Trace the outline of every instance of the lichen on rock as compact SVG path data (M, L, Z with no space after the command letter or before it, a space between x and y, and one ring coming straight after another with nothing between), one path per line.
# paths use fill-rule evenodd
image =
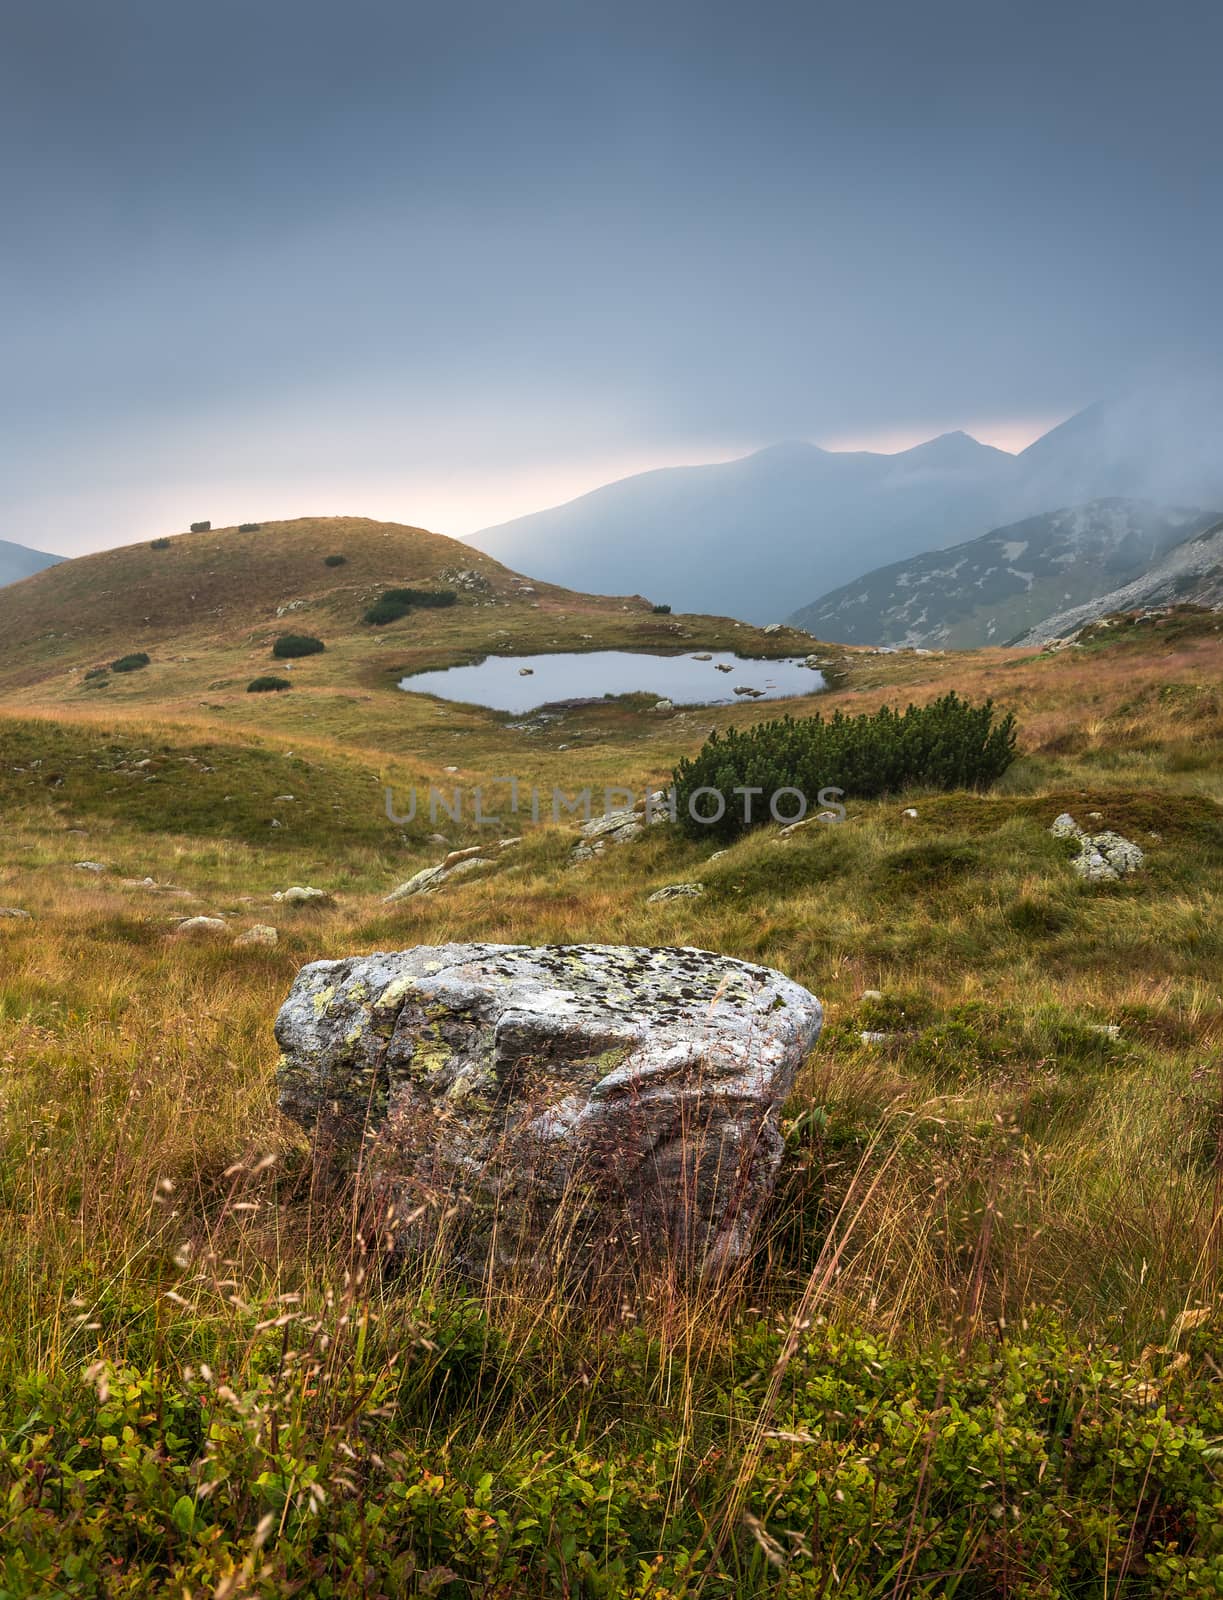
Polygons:
M435 1249L443 1232L449 1257L471 1272L566 1258L578 1264L631 1266L645 1256L704 1274L720 1272L744 1257L782 1154L776 1116L822 1023L816 997L774 971L691 948L457 944L315 963L302 970L278 1018L280 1108L312 1132L319 1155L360 1167L376 1188L395 1252Z

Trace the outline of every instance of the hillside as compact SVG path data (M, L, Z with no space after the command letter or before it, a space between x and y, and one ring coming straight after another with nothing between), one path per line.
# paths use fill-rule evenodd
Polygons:
M276 698L275 724L235 726L237 696L168 693L154 666L92 701L63 697L34 714L0 690L0 1056L0 1159L6 1202L0 1209L0 1475L9 1521L3 1587L16 1596L115 1594L105 1550L126 1593L176 1600L183 1594L694 1597L945 1594L1054 1596L1114 1593L1125 1560L1134 1597L1208 1594L1219 1567L1218 1081L1223 862L1219 620L1201 617L1103 636L1084 651L853 655L822 708L852 714L959 692L1018 714L1021 758L990 794L912 790L850 804L845 825L783 834L772 824L721 849L665 826L576 862L574 823L498 822L387 818L382 786L429 778L504 794L506 773L565 787L657 784L717 726L775 716L756 704L660 719L646 705L571 708L537 731L460 708L337 690L338 715L321 723L322 686ZM622 1297L576 1291L548 1256L524 1276L462 1277L442 1253L381 1270L382 1231L277 1108L275 1012L307 962L463 941L699 947L772 967L818 995L827 1021L782 1113L779 1183L745 1282L720 1288L643 1274ZM1062 811L1140 844L1143 868L1116 884L1085 883L1049 826ZM559 627L581 596L523 605L463 607L462 627ZM477 844L496 854L441 889L387 904L393 886ZM582 632L652 620L588 602ZM276 895L313 884L331 901L297 908ZM693 898L652 899L677 882L704 886Z
M1007 641L1058 609L1090 600L1141 574L1171 547L1217 520L1218 513L1156 506L1140 501L1104 499L1055 511L994 530L978 538L872 571L795 612L791 622L821 635L852 643L967 648Z
M781 444L732 462L643 473L605 486L578 499L475 534L472 543L513 566L579 589L610 593L643 587L679 608L732 613L763 624L794 613L796 603L833 591L867 572L983 535L985 530L1097 499L1121 498L1184 506L1223 506L1223 387L1187 383L1151 387L1087 407L1012 457L958 431L894 455L828 451L806 443Z
M1017 641L1020 645L1040 644L1072 634L1079 629L1112 613L1181 604L1223 609L1223 522L1218 522L1182 541L1136 579L1086 603L1049 616Z
M28 548L8 541L0 540L0 587L7 586L59 562L65 558Z

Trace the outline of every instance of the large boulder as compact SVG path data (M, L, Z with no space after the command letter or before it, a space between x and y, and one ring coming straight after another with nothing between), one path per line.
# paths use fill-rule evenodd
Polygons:
M596 1267L634 1265L647 1256L702 1275L717 1274L745 1257L761 1207L771 1191L783 1148L777 1116L823 1020L816 997L774 971L696 949L455 944L313 963L300 972L276 1022L280 1107L314 1134L316 1149L372 1178L380 1214L392 1218L386 1247L399 1252L439 1248L469 1271L568 1260Z

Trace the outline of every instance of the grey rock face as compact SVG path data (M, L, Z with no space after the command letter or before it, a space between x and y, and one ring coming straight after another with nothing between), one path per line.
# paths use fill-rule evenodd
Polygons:
M705 892L705 884L698 882L687 882L665 886L651 893L647 898L647 903L659 903L681 898L692 898L702 896Z
M1071 864L1076 874L1087 882L1112 882L1141 868L1145 860L1144 852L1135 844L1114 831L1106 829L1092 835L1082 829L1068 812L1056 818L1049 831L1056 837L1077 842L1078 852Z
M646 1256L667 1259L684 1271L715 1275L744 1257L782 1154L776 1116L821 1025L821 1007L813 995L774 971L699 950L601 946L543 947L456 944L312 963L301 971L276 1022L280 1108L312 1132L318 1152L361 1166L395 1219L395 1251L435 1248L445 1228L447 1254L468 1271L564 1259L579 1266L629 1268Z

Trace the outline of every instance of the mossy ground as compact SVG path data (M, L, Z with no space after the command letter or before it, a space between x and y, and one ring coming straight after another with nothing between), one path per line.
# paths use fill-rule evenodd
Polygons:
M283 697L244 696L260 642L209 635L103 692L79 685L93 645L50 670L37 637L10 659L0 735L0 901L33 917L0 920L0 1481L0 1595L467 1595L1091 1596L1223 1593L1217 1458L1223 1429L1223 1321L1218 1326L1223 1118L1221 667L1218 628L1151 630L1085 652L845 657L845 684L824 702L858 710L956 691L1017 711L1022 757L993 795L896 795L785 839L761 829L722 855L665 827L574 867L567 828L501 823L488 834L524 833L490 871L390 907L382 896L444 852L427 817L401 827L386 819L382 790L515 776L548 787L656 784L711 726L770 715L752 706L658 718L634 700L571 710L532 733L490 713L399 694L365 636L338 637L312 615L299 623L329 642ZM653 1280L611 1304L450 1281L442 1263L389 1277L274 1105L272 1016L305 960L451 939L696 945L778 967L824 1000L828 1023L786 1115L787 1156L776 1204L748 1281L729 1295ZM567 618L496 607L424 613L412 651L444 661L480 647L480 630L511 625L523 649L673 625L712 648L731 624L646 616L600 600ZM1083 886L1047 826L1062 809L1133 837L1149 856L1141 875L1114 886ZM274 949L174 940L174 918L206 912L281 929ZM288 910L271 896L294 881L334 891L332 908ZM654 887L701 879L705 896L648 905ZM441 819L447 846L474 842L475 827ZM344 544L325 525L317 535L320 557ZM368 578L433 579L424 566Z

